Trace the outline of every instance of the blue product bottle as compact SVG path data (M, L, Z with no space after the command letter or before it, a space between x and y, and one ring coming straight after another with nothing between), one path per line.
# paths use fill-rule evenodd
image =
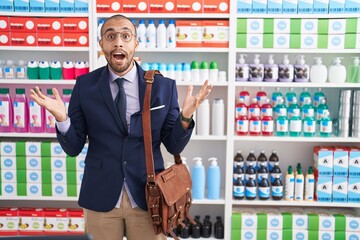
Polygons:
M196 157L192 160L196 161L196 163L192 170L192 184L193 182L192 189L192 193L193 199L204 199L205 193L205 168L202 164L202 158L200 157Z
M211 158L209 158L208 161L211 161L211 165L208 168L207 179L208 195L208 199L219 199L220 197L220 192L221 178L220 169L217 162L217 158L213 157Z

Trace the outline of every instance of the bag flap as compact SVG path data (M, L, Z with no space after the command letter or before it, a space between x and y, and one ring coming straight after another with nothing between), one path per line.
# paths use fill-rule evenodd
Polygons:
M191 191L192 183L191 178L189 172L187 168L184 164L175 164L161 172L156 175L156 181L163 195L166 202L169 206L172 205L188 192Z

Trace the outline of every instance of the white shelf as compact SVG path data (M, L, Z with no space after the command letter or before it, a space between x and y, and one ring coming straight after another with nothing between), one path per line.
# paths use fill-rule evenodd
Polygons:
M358 88L360 87L360 83L332 83L328 82L324 83L308 82L249 82L251 81L243 82L237 81L236 83L235 81L235 86L248 87L296 87L319 88L323 88L321 89L328 88Z
M87 52L91 49L88 47L60 47L62 46L56 47L50 47L32 46L0 46L0 50L11 51L40 51L38 52L45 51L53 51L55 52L60 51L79 52Z
M239 14L239 13L235 16L238 18L286 18L284 19L293 18L305 18L309 19L316 18L350 18L359 17L360 15L359 13L350 13L330 14L265 14L254 14L248 13L250 14L243 13Z
M225 203L225 199L213 200L208 199L198 200L194 200L193 198L192 204L210 205L224 205Z
M206 136L196 135L192 135L191 138L191 140L198 140L205 141L203 140L210 141L217 141L219 140L224 141L228 138L225 136L216 136L210 135Z
M31 17L40 17L38 16L45 17L89 17L89 13L88 12L84 13L78 12L67 13L61 12L0 12L2 16L12 16Z
M74 85L76 81L77 80L40 80L22 79L0 79L0 84L42 84L61 85Z
M209 53L213 52L214 53L225 53L229 52L229 49L227 48L214 48L198 47L188 48L182 47L179 47L175 48L138 48L136 52L139 53L149 52L154 53L167 53L171 52L178 53L190 53L188 52L195 53L202 52ZM98 49L98 51L101 51L101 49Z
M54 138L54 139L56 138L56 134L54 133L14 133L16 132L6 133L0 132L0 138L2 137L11 138L9 137L16 138Z
M355 54L355 53L360 51L359 49L291 49L287 48L287 49L266 48L265 48L236 48L236 52L239 53L279 53L304 54L308 53L317 54Z
M233 205L242 206L270 206L283 207L287 206L298 207L333 207L354 208L358 208L360 207L360 203L352 203L330 202L321 202L311 201L313 202L307 201L290 201L282 200L278 201L272 200L268 199L270 200L233 200L232 203Z
M164 19L168 19L166 18L173 19L202 19L206 18L219 19L226 19L230 17L230 15L228 14L223 14L217 13L219 14L201 13L186 14L172 13L120 13L123 14L128 18L155 19L153 18ZM97 18L107 18L113 15L113 13L97 13Z
M318 143L322 142L323 143L359 143L360 139L358 138L354 138L348 137L350 138L338 137L301 137L303 136L298 137L294 137L286 136L282 137L278 136L235 136L234 139L236 141L240 141L267 142L303 142Z

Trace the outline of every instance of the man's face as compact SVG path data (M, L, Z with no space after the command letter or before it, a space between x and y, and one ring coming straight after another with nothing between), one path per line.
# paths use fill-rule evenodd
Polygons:
M110 20L106 21L102 28L102 37L99 43L106 58L109 65L114 72L120 75L123 75L130 71L135 51L138 45L138 42L135 35L135 28L133 24L127 19L123 18L115 18Z

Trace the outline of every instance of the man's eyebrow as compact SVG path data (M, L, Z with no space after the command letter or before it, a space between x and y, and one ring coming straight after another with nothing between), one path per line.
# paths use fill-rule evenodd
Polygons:
M111 31L115 31L115 29L113 28L108 28L102 33L105 34L107 32ZM124 27L120 30L126 30L132 32L131 29L128 28L128 27Z

